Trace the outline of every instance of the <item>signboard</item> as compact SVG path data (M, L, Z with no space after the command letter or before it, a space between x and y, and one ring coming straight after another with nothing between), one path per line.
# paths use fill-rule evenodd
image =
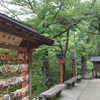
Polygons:
M0 31L0 42L10 43L8 44L19 46L19 45L23 39L24 38L22 38L12 35L5 33L4 33Z

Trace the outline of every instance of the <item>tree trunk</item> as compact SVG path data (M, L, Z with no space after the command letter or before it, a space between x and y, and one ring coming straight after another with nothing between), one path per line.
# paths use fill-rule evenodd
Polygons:
M66 81L66 67L64 62L63 67L63 82Z
M84 75L87 70L87 61L85 57L83 55L81 58L81 72L83 77Z
M44 80L44 84L47 89L50 87L50 80L49 67L49 62L47 56L48 58L48 51L46 49L43 56L43 68Z

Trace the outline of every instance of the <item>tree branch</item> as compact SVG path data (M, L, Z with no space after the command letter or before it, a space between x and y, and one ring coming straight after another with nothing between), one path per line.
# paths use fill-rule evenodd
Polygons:
M91 5L90 9L92 9L95 4L97 0L94 0L92 4Z
M52 20L53 21L54 21L59 12L59 10L61 10L64 4L65 3L62 3L59 8L59 9L55 14Z
M60 35L68 31L71 27L70 25L67 29L54 36L54 38L58 37Z
M92 23L93 27L99 31L100 31L100 29Z
M59 12L59 9L60 11L63 5L63 2L60 6L58 11L57 11L52 19L53 20L49 23L46 23L44 22L42 27L44 28L48 28L51 24L55 24L59 22L53 22L57 16ZM44 19L46 14L46 13L47 12L43 13L42 19ZM40 34L42 34L46 31L44 31Z
M28 4L29 4L31 10L41 19L43 18L37 14L36 9L35 11L30 0L28 0Z
M55 38L64 33L68 31L69 31L72 26L76 26L77 24L81 22L81 20L85 19L83 18L81 18L75 21L75 22L70 24L68 27L68 28L54 36L54 38Z
M61 51L61 53L64 53L63 48L62 49L63 45L61 45L61 42L57 37L56 40L59 44L60 42L60 46L56 45L54 45L60 47ZM54 33L49 27L49 29L54 36Z

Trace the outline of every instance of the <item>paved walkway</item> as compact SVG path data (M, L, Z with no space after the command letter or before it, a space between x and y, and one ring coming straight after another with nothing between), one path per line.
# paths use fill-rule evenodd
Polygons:
M64 89L61 93L62 96L61 97L59 100L100 100L100 79L94 79L92 80L82 80L82 82L78 83L75 84L75 87L73 87L70 89Z

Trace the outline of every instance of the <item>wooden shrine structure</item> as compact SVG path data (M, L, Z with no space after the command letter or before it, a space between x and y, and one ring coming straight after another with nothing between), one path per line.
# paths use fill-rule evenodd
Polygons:
M93 71L92 69L93 73L94 78L95 76L97 77L98 77L97 74L98 73L100 73L100 56L94 56L92 57L91 57L90 61L93 62ZM95 75L94 74L95 72Z
M54 41L43 36L39 34L38 35L38 31L36 29L29 26L25 24L11 18L5 15L0 13L0 48L12 49L18 51L18 53L25 53L24 57L26 54L27 56L27 60L25 57L24 60L20 58L21 59L18 59L20 63L27 63L29 67L28 66L29 82L29 100L31 100L31 75L32 59L32 52L36 51L34 49L39 47L40 46L44 44L47 45L52 46L54 42ZM22 86L25 86L25 83L23 83ZM25 73L21 73L24 75L25 75Z

